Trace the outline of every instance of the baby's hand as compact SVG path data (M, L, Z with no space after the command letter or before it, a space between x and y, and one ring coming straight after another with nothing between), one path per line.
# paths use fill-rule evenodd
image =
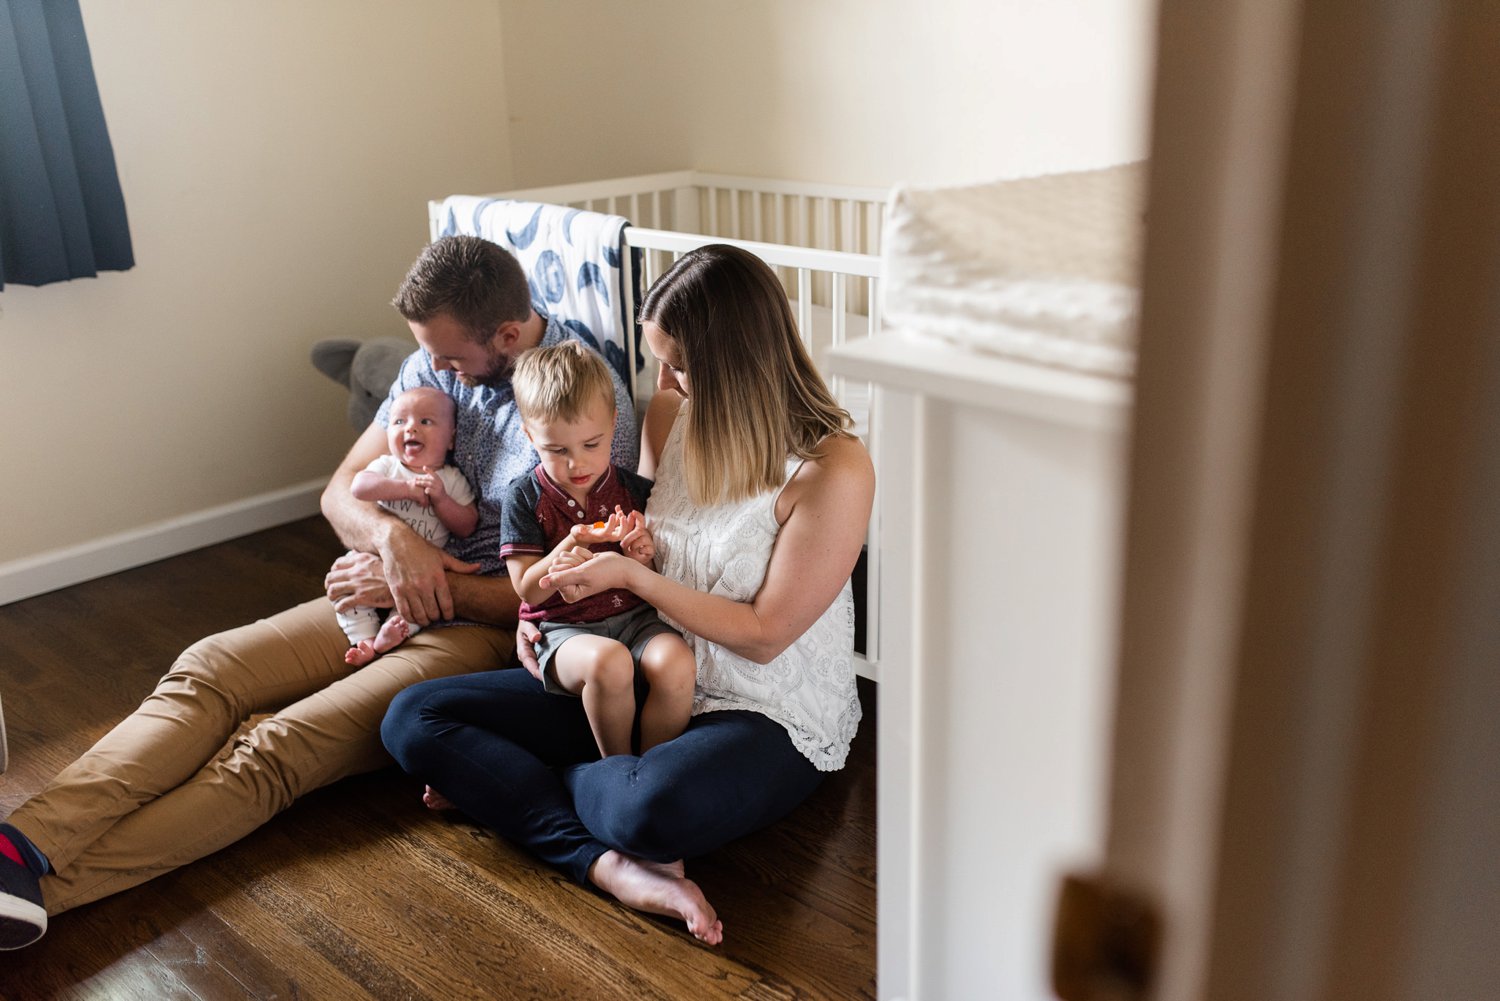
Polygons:
M410 481L413 489L413 500L424 506L430 506L434 503L443 499L446 495L446 490L442 482L441 478L429 472L424 472L413 477Z
M419 477L423 482L426 495L434 502L442 501L447 495L445 485L441 477L433 473L428 472Z

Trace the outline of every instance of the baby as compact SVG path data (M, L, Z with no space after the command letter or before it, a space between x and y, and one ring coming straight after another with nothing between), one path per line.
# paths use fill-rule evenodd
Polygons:
M377 502L438 548L443 546L452 534L464 539L475 531L479 516L472 489L458 468L445 464L456 433L454 400L438 389L422 386L402 392L392 404L387 428L388 454L380 456L354 477L350 491L356 499ZM382 624L376 608L358 607L336 615L351 644L344 661L353 666L364 666L420 629L393 611Z
M537 650L547 691L580 697L601 755L631 754L635 709L636 664L649 687L640 711L640 753L681 734L689 721L696 678L695 656L682 638L659 619L654 609L630 591L615 589L574 601L540 582L560 559L559 568L588 554L589 545L619 550L649 567L655 550L642 513L652 482L611 463L610 449L616 417L614 388L602 358L575 340L527 351L519 358L512 380L516 405L540 465L510 483L503 509L501 554L522 603L519 617L536 622L542 634Z

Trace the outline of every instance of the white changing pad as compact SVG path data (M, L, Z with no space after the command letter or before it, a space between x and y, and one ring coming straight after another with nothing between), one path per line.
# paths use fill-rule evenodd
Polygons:
M1042 176L969 187L926 189L898 188L891 197L884 237L883 315L885 323L907 334L933 337L974 350L1095 374L1124 378L1133 375L1141 245L1144 233L1144 165L1137 163L1098 170Z

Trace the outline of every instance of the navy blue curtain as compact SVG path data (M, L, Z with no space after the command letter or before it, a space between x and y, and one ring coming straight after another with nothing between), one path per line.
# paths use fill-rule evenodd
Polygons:
M102 270L128 270L134 263L126 213L77 0L0 0L0 289L8 282L32 286L93 275Z

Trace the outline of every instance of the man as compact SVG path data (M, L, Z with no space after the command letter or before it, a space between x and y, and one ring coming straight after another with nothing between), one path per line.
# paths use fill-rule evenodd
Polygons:
M421 349L406 360L383 407L335 472L322 497L323 513L350 551L326 576L327 596L199 642L185 651L142 706L0 825L0 950L30 945L44 934L48 916L144 882L235 842L306 793L346 776L388 765L378 729L391 698L415 681L495 667L510 661L518 601L499 560L500 503L506 484L536 462L510 393L509 374L522 351L573 336L560 324L534 310L524 274L513 256L493 243L472 237L446 237L424 249L392 302L406 319ZM435 386L454 399L458 421L454 460L479 497L479 525L470 536L438 551L394 516L350 493L353 476L387 448L385 426L393 397L418 385ZM393 608L425 629L364 668L345 664L347 642L333 611L356 605ZM634 469L637 456L634 419L622 419L612 444L615 461ZM223 755L223 745L248 716L271 712ZM628 390L615 378L621 416L634 414Z

